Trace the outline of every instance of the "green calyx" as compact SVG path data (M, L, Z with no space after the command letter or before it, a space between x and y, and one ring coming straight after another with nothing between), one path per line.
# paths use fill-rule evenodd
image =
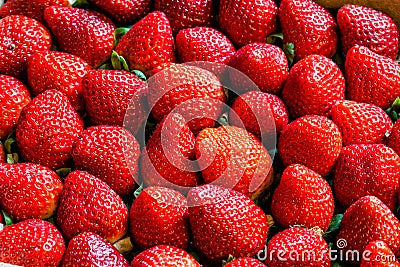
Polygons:
M385 111L389 116L392 120L394 122L395 122L399 119L400 115L400 97L397 97L391 106L387 109Z

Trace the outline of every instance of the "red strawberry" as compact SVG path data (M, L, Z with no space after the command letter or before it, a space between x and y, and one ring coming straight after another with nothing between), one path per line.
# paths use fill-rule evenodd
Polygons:
M280 133L283 128L288 124L288 112L286 107L281 99L275 95L257 91L250 91L236 98L232 105L229 116L232 125L240 127L242 123L248 131L259 137L264 136L262 137L268 136L271 134ZM238 114L236 117L234 113Z
M144 74L149 75L152 70L163 64L171 62L175 62L175 53L174 40L169 21L163 12L155 11L147 15L133 26L120 40L115 50L118 54L126 59L130 69L142 71Z
M264 247L268 231L268 224L266 216L262 210L252 202L250 198L239 192L214 185L204 185L191 189L188 194L189 216L193 237L194 244L199 251L211 260L220 261L231 255L235 257L245 257L255 255L258 251Z
M370 242L379 240L387 243L387 244L396 256L400 256L400 222L385 204L375 196L366 196L361 198L351 205L345 212L340 225L340 230L336 240L346 240L346 245L343 249L343 253L348 253L345 251L358 251L360 256ZM356 257L353 261L360 261Z
M147 117L146 104L147 84L132 73L120 70L91 70L82 79L83 94L86 104L86 110L92 122L97 125L101 124L122 126L124 124L124 118L129 106L129 121L125 121L129 125L125 125L133 132L137 131Z
M337 21L340 31L342 44L344 53L347 53L353 46L358 45L367 47L376 53L390 58L395 59L398 52L399 34L399 30L394 20L384 13L380 11L367 7L355 5L345 5L339 9L337 15Z
M69 7L64 7L52 6L45 9L44 18L57 41L58 46L61 51L69 53L78 56L88 63L91 67L96 68L108 59L111 55L114 44L114 35L115 25L106 17L99 13L87 10Z
M289 110L290 115L294 118L300 117L306 115L317 115L326 116L329 114L331 107L336 101L345 99L345 80L343 75L338 66L332 60L320 55L311 55L302 59L293 66L290 71L282 92L283 99Z
M14 129L20 115L21 110L30 102L31 98L27 87L20 81L13 77L0 74L0 108L1 112L0 119L1 123L0 128L0 140L4 140Z
M189 223L187 203L186 199L181 193L169 188L155 186L144 189L134 201L130 211L130 232L134 242L142 248L149 248L158 245L169 245L185 249L189 244Z
M63 238L61 234L57 228L49 222L37 219L29 219L6 227L0 231L0 262L29 267L32 266L58 266L63 256L65 250L65 246Z
M176 47L180 62L187 62L200 61L213 62L223 64L227 64L235 52L235 49L230 40L222 33L215 29L207 27L198 27L194 28L189 28L181 30L176 36Z
M23 159L28 162L37 163L51 168L56 169L66 166L71 157L71 152L73 143L81 134L83 130L83 122L66 97L60 92L56 90L47 90L33 99L22 111L16 129L16 139L18 143L18 147Z
M265 43L251 43L240 48L235 54L229 64L232 67L242 72L250 78L260 89L262 91L270 93L278 93L282 87L288 75L288 61L283 51L279 47Z
M360 267L399 267L400 265L399 261L396 258L396 257L392 251L385 242L381 241L372 241L366 246L365 251L368 251L368 255L361 260L361 264Z
M0 17L5 17L11 15L22 15L33 18L42 23L44 23L43 15L45 7L52 6L70 6L69 0L32 0L28 1L24 0L8 0L0 9Z
M78 111L83 111L84 106L81 83L82 78L91 68L87 63L80 58L71 54L53 51L45 51L34 54L33 56L28 62L27 72L29 85L34 95L37 95L46 90L55 89L65 94L68 98L74 108Z
M169 267L183 266L188 267L198 267L202 266L195 260L195 258L185 251L185 250L171 246L165 245L159 245L148 249L142 252L135 257L131 263L130 267L140 267L144 266L149 267L160 267L158 266Z
M378 106L384 109L390 106L397 97L400 96L400 68L399 64L389 58L377 54L365 47L359 46L355 46L348 51L345 62L346 92L348 99L358 102L370 103Z
M328 10L311 0L282 0L279 9L279 18L281 23L283 35L283 40L286 44L290 43L294 44L295 58L300 59L313 54L321 55L330 58L336 53L338 39L336 31L337 27L335 20Z
M233 126L222 126L217 128L206 128L199 133L196 139L196 155L202 174L203 179L207 183L211 183L236 190L250 197L259 190L264 190L269 188L273 181L268 175L272 165L272 161L268 152L259 139L244 129Z
M325 176L330 173L342 149L342 140L340 132L337 126L330 120L322 116L310 115L301 117L287 125L282 131L278 141L278 148L279 154L285 166L297 163L301 164L311 169L321 175Z
M315 172L304 166L299 164L295 164L287 167L284 171L280 182L273 195L271 209L274 219L282 226L286 228L296 225L302 225L308 228L318 227L325 232L328 228L333 216L334 208L334 201L332 191L329 185L325 179Z
M0 74L3 74L11 76L20 76L23 71L25 70L27 61L31 58L34 53L40 51L49 50L52 42L49 31L40 23L34 19L20 15L10 15L0 20Z
M6 162L6 154L4 150L3 144L0 142L0 163L5 162ZM0 222L1 224L1 220Z
M121 198L104 182L84 171L74 171L67 176L64 182L64 189L61 196L57 212L56 219L57 224L67 239L71 239L78 234L84 232L89 231L98 234L112 243L118 240L127 233L128 225L128 210Z
M72 156L76 169L87 171L93 175L107 183L115 192L121 196L127 196L135 187L138 174L138 164L140 153L140 146L138 142L132 134L124 128L117 126L110 126L102 125L100 126L93 126L86 129L75 143L72 150Z
M276 31L276 22L278 10L276 3L272 0L248 0L244 1L240 0L221 0L219 8L219 28L238 46L243 46L250 43L257 42L266 42L267 37Z
M354 144L383 143L386 138L386 135L391 132L393 124L389 116L380 108L372 104L364 103L359 103L347 100L343 100L335 103L332 107L332 119L339 128L341 132L344 146Z
M248 257L242 257L244 258L239 258L235 259L224 266L225 267L264 267L267 265L265 265L260 261L256 259Z
M190 187L195 186L199 183L200 175L196 172L195 164L190 161L195 159L195 137L188 127L184 119L181 115L171 112L171 116L167 116L157 127L153 134L148 141L145 148L142 152L140 165L142 178L145 184L150 186L155 185L159 185L168 187L175 186L179 186Z
M396 121L392 128L391 133L388 139L387 144L390 147L399 155L400 155L400 120Z
M91 2L106 13L118 24L126 25L130 25L147 14L150 10L151 6L151 0L122 0L124 1L118 0L91 0Z
M52 170L44 166L28 163L21 163L17 164L0 164L0 205L14 220L19 221L30 219L46 219L52 216L55 212L57 205L63 186L62 182L58 175Z
M334 176L334 186L336 199L340 205L347 207L356 201L361 197L368 195L374 195L384 202L392 211L397 208L398 196L398 192L400 188L400 157L390 148L382 144L355 144L344 147L337 161Z
M312 230L305 228L300 228L296 227L287 229L275 235L268 244L267 250L269 254L266 259L267 266L286 267L292 266L303 267L326 267L330 266L329 250L328 245L324 239Z
M64 255L61 266L63 267L106 266L125 267L129 267L129 264L122 254L107 241L100 236L94 233L90 232L83 232L72 239L69 243Z

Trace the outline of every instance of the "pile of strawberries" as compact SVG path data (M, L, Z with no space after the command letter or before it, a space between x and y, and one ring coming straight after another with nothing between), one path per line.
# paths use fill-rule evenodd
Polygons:
M95 0L70 2L66 0L8 0L0 8L0 220L0 262L24 266L305 266L399 266L400 246L400 122L396 122L400 109L400 66L396 60L399 49L399 29L394 20L380 11L358 5L345 5L337 10L328 10L312 0Z

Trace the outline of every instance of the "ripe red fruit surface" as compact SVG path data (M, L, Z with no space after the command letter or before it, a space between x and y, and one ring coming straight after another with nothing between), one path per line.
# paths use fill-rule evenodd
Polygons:
M387 145L393 149L399 156L400 154L400 120L398 120L393 126L390 136L388 138Z
M399 267L400 265L400 264L393 252L384 241L372 241L366 246L365 251L368 251L368 257L362 259L361 262L360 267Z
M65 246L63 238L61 234L57 228L49 222L37 219L30 219L6 227L0 231L0 262L29 267L38 266L58 266L63 256L65 250Z
M229 267L264 267L267 266L260 261L254 258L246 257L242 257L244 258L239 258L235 259L224 266Z
M0 144L0 163L5 162L6 162L6 154L4 150L3 144L1 142Z

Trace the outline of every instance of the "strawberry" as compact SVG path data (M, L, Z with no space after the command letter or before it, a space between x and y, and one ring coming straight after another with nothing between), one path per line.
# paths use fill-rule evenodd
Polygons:
M74 108L79 112L83 112L84 106L81 82L82 78L91 68L84 60L74 55L61 52L51 51L43 51L34 54L28 62L27 69L28 81L31 89L34 95L37 95L46 90L55 89L65 94Z
M253 42L266 42L267 37L276 31L277 22L276 22L278 11L276 3L272 0L248 0L244 1L240 0L220 0L218 19L220 28L233 42L235 44L240 47Z
M193 267L200 267L201 265L196 261L194 257L182 249L171 246L165 245L159 245L148 249L142 252L135 257L131 263L130 267L140 267L144 266L149 267L157 267L161 266L166 267L174 267L178 266Z
M92 122L97 125L102 125L100 124L123 126L124 122L124 117L129 106L130 121L126 121L130 125L126 125L134 132L137 131L147 117L146 104L147 84L133 73L121 70L91 70L84 76L82 80L83 96L86 103L86 110Z
M180 62L184 62L203 61L223 64L227 64L235 52L235 48L229 39L223 34L214 28L204 27L192 28L182 29L176 36L176 47Z
M6 162L6 154L4 150L3 144L0 142L0 163L5 162ZM0 222L1 224L1 220Z
M34 19L44 24L43 13L44 15L44 9L49 6L70 6L69 0L32 0L28 1L22 0L8 0L0 9L0 17L5 17L11 15L23 15Z
M164 13L155 10L154 12L150 13L134 25L120 40L115 50L118 54L126 59L130 69L142 71L144 74L149 75L152 70L163 64L171 62L175 62L175 46L171 28L168 20Z
M209 259L217 261L221 261L231 255L234 257L245 257L255 255L258 251L264 247L268 231L268 225L266 215L259 207L254 204L250 198L239 192L214 185L203 185L192 189L188 193L189 216L193 237L193 242L196 248Z
M346 245L343 249L343 253L348 253L345 251L358 251L360 256L362 254L368 244L372 241L384 241L390 248L396 256L400 255L400 222L385 204L375 196L364 196L351 205L345 212L342 219L339 232L337 236L337 240L346 240ZM351 259L355 262L361 260L358 258Z
M22 110L31 100L28 88L20 81L13 77L0 74L0 111L1 109L0 121L2 122L0 126L0 140L4 140L13 130L16 126L19 117Z
M376 105L384 109L389 107L400 94L400 65L391 59L376 53L365 47L359 46L355 46L349 50L346 56L345 67L346 89L347 99L355 101L368 103Z
M71 157L71 152L73 143L81 134L83 130L83 122L66 97L60 92L56 90L47 90L33 99L22 111L17 124L16 133L16 138L20 154L25 161L40 164L51 168L56 169L66 166Z
M242 193L248 196L252 196L257 190L264 190L269 188L272 183L272 179L268 175L272 165L272 161L268 152L259 139L244 129L233 126L223 126L216 128L207 128L201 131L197 136L195 145L196 155L202 174L203 179L207 183L211 183L233 189Z
M389 116L380 108L372 104L364 103L359 103L347 100L337 101L332 107L332 119L339 128L341 132L344 146L352 144L359 144L382 143L385 141L387 134L391 132L393 124Z
M361 260L361 264L360 267L399 267L400 265L399 261L396 258L396 257L392 251L385 242L381 241L372 241L366 246L365 251L369 252L367 257L365 257Z
M239 258L235 259L224 266L225 267L264 267L267 265L265 265L260 261L256 259L248 257L242 257L244 258Z
M98 234L112 243L118 240L127 233L128 223L128 210L121 198L104 182L84 171L73 171L64 179L64 189L61 196L56 216L56 222L65 237L69 240L80 233L88 231Z
M267 266L286 267L292 266L305 267L326 267L330 266L329 248L325 240L314 231L306 228L295 227L287 229L275 235L268 244L267 251L270 253L266 259Z
M336 101L345 99L345 80L343 75L339 68L333 61L326 57L319 55L310 55L300 60L291 68L282 92L282 97L289 110L290 114L294 119L305 115L318 115L325 116L329 115L331 107Z
M92 266L106 266L125 267L129 267L129 263L119 251L115 248L106 240L100 236L94 233L90 232L84 232L74 237L69 243L64 255L61 266L63 267Z
M246 75L258 86L261 91L275 94L279 92L287 78L289 72L288 67L288 61L282 49L277 46L265 43L251 43L240 48L235 54L229 63L230 66L242 72Z
M116 0L91 0L90 2L110 16L117 24L122 25L130 25L139 19L143 17L150 11L151 7L151 0L122 0L124 1Z
M155 186L144 189L134 201L130 211L130 232L133 239L136 244L145 249L158 245L169 245L185 249L189 244L189 223L187 203L186 198L179 192L169 188Z
M376 53L390 58L395 59L398 52L399 30L394 20L384 13L369 7L354 5L345 5L337 11L337 22L340 30L343 52L347 53L353 46L358 45L367 47Z
M140 146L137 140L130 132L123 128L118 126L114 126L101 125L87 128L73 145L72 156L76 169L83 170L88 172L107 183L115 192L121 196L126 196L134 189L138 175L138 164L140 153Z
M282 131L278 141L278 148L279 154L285 166L297 163L301 164L311 169L324 177L329 174L333 168L342 148L342 141L341 134L337 126L330 120L324 116L308 115L299 118L287 125Z
M88 63L91 67L96 68L108 59L111 55L114 44L114 35L115 25L106 17L99 13L87 10L69 7L50 6L45 9L44 14L44 18L56 40L60 50L78 56Z
M27 61L31 58L34 53L40 51L49 50L52 43L51 37L49 31L40 23L34 19L20 15L11 15L4 18L0 19L0 38L1 42L0 51L0 74L19 77L24 70L25 70Z
M10 215L13 220L20 221L28 219L46 219L51 217L55 212L57 205L63 186L62 182L58 175L52 170L43 166L30 163L20 163L18 164L0 164L0 206Z
M288 112L286 107L282 100L278 96L263 92L255 91L251 91L241 95L234 100L229 116L230 118L231 125L240 127L242 125L250 132L258 137L264 136L262 137L268 136L271 134L280 133L284 127L288 124Z
M294 164L287 167L282 174L281 180L273 195L271 207L272 214L275 220L282 226L286 228L296 225L302 225L308 228L318 227L325 232L328 228L333 216L334 208L334 201L332 191L327 181L317 173L302 165L298 164Z
M324 56L330 58L336 53L338 39L336 31L337 31L337 26L335 20L328 10L311 0L282 0L279 9L279 17L281 24L283 36L283 40L285 44L294 43L294 54L297 59L302 59L309 55L315 54Z
M391 131L391 133L387 141L387 145L391 148L399 155L400 155L400 120L399 120L395 122Z
M150 186L157 185L169 187L174 186L190 187L195 186L200 182L200 175L196 171L196 166L190 161L195 159L195 137L188 127L184 118L180 115L172 112L171 115L166 117L157 127L153 134L148 141L145 148L142 152L140 167L142 177L145 184Z
M65 246L63 238L61 234L57 228L49 222L37 219L30 219L8 226L0 231L0 262L30 267L31 266L58 266L63 256L65 250Z
M341 206L348 207L361 197L368 195L373 195L377 197L387 205L393 211L397 207L398 197L398 192L400 189L400 157L390 148L382 144L355 144L344 147L339 157L335 168L334 177L334 186L336 199Z

